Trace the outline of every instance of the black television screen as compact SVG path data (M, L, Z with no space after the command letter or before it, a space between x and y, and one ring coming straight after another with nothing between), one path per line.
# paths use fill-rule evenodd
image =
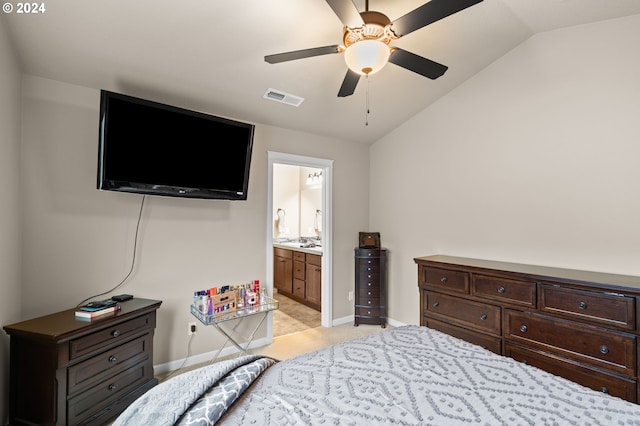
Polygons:
M254 125L235 121L112 92L101 90L97 189L177 197L246 200L253 141Z

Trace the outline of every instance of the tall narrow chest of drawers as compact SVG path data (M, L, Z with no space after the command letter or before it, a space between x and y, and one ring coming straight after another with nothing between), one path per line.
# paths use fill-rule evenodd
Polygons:
M386 250L377 248L355 248L355 304L354 325L365 324L379 325L384 328L386 324Z
M421 324L485 347L494 352L505 355L592 388L634 402L640 402L640 313L640 277L444 256L417 257Z
M132 402L157 383L153 370L153 338L156 321L156 312L162 301L135 298L121 303L121 310L89 320L76 319L75 308L3 327L10 336L10 425L101 425L116 416Z

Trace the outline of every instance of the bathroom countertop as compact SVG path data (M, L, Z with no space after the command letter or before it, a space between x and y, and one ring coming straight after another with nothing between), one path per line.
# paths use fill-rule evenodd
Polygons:
M318 255L323 255L322 247L302 247L302 243L295 242L277 243L274 242L272 246L282 248L306 253Z

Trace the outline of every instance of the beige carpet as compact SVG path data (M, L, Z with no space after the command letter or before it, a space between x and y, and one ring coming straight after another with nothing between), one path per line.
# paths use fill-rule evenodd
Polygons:
M273 336L276 337L296 333L321 326L321 313L313 309L295 301L281 294L276 293L274 297L279 303L279 309L273 312Z
M249 350L250 353L266 355L281 360L286 359L344 341L362 337L381 332L392 327L388 325L386 329L375 325L361 325L356 327L351 323L330 327L318 327L292 334L276 337L275 336L272 344Z

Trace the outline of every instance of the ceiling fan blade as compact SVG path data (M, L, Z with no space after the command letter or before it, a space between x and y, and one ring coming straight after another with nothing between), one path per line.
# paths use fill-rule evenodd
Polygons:
M399 48L396 48L391 54L389 58L389 62L434 80L443 75L447 71L448 67L420 56Z
M360 27L364 25L364 22L357 8L352 0L326 0L327 2L334 12L345 26L352 28Z
M270 55L264 57L265 61L271 64L300 59L317 56L328 54L339 53L339 45L330 45L332 46L327 46L294 51Z
M465 9L482 1L483 0L432 0L399 18L393 21L391 28L395 35L399 37L406 35L414 31L446 17Z
M360 78L359 74L352 71L352 70L348 69L342 84L338 93L338 97L344 97L349 96L353 94Z

